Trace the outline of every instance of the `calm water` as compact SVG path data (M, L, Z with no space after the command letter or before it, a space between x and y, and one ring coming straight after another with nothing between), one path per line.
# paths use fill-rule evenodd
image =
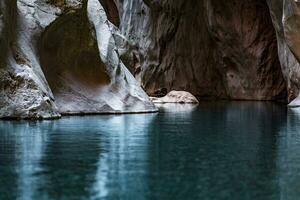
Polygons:
M239 200L300 199L300 110L287 110L285 106L269 103L241 102L202 103L197 107L175 105L162 108L160 114L110 116L68 117L55 121L33 122L18 122L0 121L0 200L18 199L22 200L99 199L127 199L132 200L153 199L172 200L181 199L186 200L235 199Z

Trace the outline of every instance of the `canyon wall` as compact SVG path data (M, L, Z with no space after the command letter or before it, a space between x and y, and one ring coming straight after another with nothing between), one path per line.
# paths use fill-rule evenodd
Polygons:
M267 2L259 0L247 0L243 1L233 0L201 0L197 1L185 0L166 0L162 1L148 0L129 0L119 2L121 21L121 30L132 42L136 50L132 52L136 58L135 69L133 70L147 92L151 95L160 95L173 89L190 91L200 99L211 98L219 98L249 100L282 100L286 98L286 87L284 78L282 74L277 52L276 34L272 24Z
M37 50L34 46L36 42L34 38L41 30L36 21L34 9L29 2L18 1L14 0L0 1L0 10L1 14L0 21L0 91L0 117L26 117L30 118L41 117L46 118L59 117L60 115L56 106L54 103L54 98L41 69L37 56ZM44 14L39 9L38 12Z
M63 114L87 114L153 112L157 110L147 95L163 96L172 90L182 90L190 92L200 100L215 99L248 100L271 100L288 102L292 106L300 106L300 65L299 22L300 6L298 2L293 0L229 0L110 0L5 0L0 2L0 118L56 118Z
M113 35L114 25L108 20L104 9L98 0L49 0L11 0L0 2L0 44L1 48L0 53L1 60L0 67L0 118L53 118L58 117L62 114L85 114L108 113L149 112L157 111L155 107L138 83L120 60Z
M287 83L288 101L292 103L288 104L291 106L300 106L300 99L299 95L300 87L300 70L299 59L300 53L299 49L300 45L299 40L299 34L300 27L299 22L296 22L300 19L299 14L300 14L299 5L300 4L293 0L284 0L286 1L278 0L267 0L270 11L275 29L276 29L278 45L278 54L281 64L283 74Z

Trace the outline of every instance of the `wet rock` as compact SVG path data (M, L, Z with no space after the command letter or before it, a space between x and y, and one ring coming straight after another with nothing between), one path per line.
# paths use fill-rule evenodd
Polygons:
M290 107L300 107L300 96L299 96L287 105Z
M0 2L0 59L0 118L55 118L63 114L79 114L153 112L157 110L146 94L119 58L119 51L112 33L117 29L109 20L106 15L105 10L98 0L70 0L66 1L56 0L13 0ZM110 9L110 4L106 4L106 9Z
M36 11L34 1L20 1L12 0L10 1L1 1L0 4L0 85L0 118L58 118L60 115L55 104L53 95L47 83L40 66L37 55L37 50L34 45L36 41L35 36L41 32L41 25L45 16L50 21L53 11L50 7L48 10L50 14L43 13L39 22L35 17L42 13Z
M300 6L298 2L293 0L201 0L197 1L185 0L54 0L9 0L0 2L0 118L55 118L63 114L119 113L136 112L152 112L157 110L143 89L150 95L156 97L163 97L173 90L190 92L199 99L277 100L291 102L289 106L298 106L300 89L300 43L298 38L300 26L299 22ZM170 96L176 102L187 101L184 96Z
M160 98L156 97L151 97L152 102L157 103L172 103L189 104L197 104L199 103L196 97L191 94L191 93L183 91L171 91L165 96Z
M300 27L299 22L299 16L300 12L299 7L299 3L293 0L288 0L284 1L278 0L267 0L270 11L272 17L273 23L277 33L278 49L278 53L281 64L283 74L287 83L288 99L289 102L293 101L290 105L300 105L297 97L299 96L300 88L300 68L299 61L300 56L299 45L300 45L298 37L299 37L299 31ZM292 100L296 99L295 101Z

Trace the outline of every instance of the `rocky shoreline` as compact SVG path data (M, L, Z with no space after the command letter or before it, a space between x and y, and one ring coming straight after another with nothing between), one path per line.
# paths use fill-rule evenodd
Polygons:
M292 0L250 0L242 1L234 0L226 1L204 0L196 1L176 0L172 1L142 0L11 0L0 2L0 118L43 119L57 118L64 115L158 112L149 96L155 97L153 101L163 101L167 99L156 99L166 95L172 91L187 91L198 100L217 99L241 100L284 101L291 107L300 107L299 95L300 91L300 45L298 40L300 4Z

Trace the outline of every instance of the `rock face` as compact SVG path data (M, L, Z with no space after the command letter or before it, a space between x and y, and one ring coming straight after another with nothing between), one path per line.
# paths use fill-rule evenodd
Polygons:
M182 90L189 91L200 99L211 98L220 98L254 100L271 100L286 99L286 85L282 74L277 52L277 44L275 32L266 2L259 0L247 0L243 1L235 0L201 0L197 1L185 0L165 0L161 1L149 0L129 0L119 2L121 21L121 31L135 44L136 50L132 52L136 58L135 71L137 77L150 95L161 94L160 91Z
M200 99L215 97L232 99L273 100L283 99L289 102L291 106L299 106L300 78L300 57L299 30L300 2L293 0L247 0L243 1L233 0L228 1L222 0L202 0L198 1L170 0L131 0L118 2L121 19L121 32L128 37L133 45L131 49L131 67L136 76L148 93L152 95L163 96L173 89L190 91Z
M166 96L159 98L155 97L151 97L152 102L157 103L172 103L189 104L198 104L199 102L196 97L191 94L191 93L183 91L170 91Z
M152 112L157 110L143 89L151 96L163 97L173 90L186 91L201 99L276 100L291 102L290 106L299 106L300 78L300 43L298 38L300 9L299 1L289 0L202 0L196 1L186 0L37 0L1 0L0 5L0 118L55 118L63 114L117 113L138 112Z
M0 2L0 102L0 118L51 118L58 117L62 114L111 113L144 112L152 112L157 110L149 98L126 68L120 59L113 35L114 25L108 20L104 9L98 0L70 0L66 1L58 0L11 0ZM110 9L110 4L105 4L106 8Z
M37 50L34 46L36 41L34 37L41 32L41 28L38 25L35 16L42 14L40 23L41 23L45 14L39 10L40 11L35 12L33 4L33 1L24 2L22 1L11 0L9 1L1 1L0 4L0 117L17 118L48 118L59 117L60 115L54 102L54 98L52 93L41 70L37 55ZM50 12L54 12L50 8Z
M292 0L280 1L282 0L267 0L270 10L273 21L273 23L277 33L278 49L278 53L282 68L283 73L285 77L287 83L288 93L288 98L289 102L295 99L290 105L293 106L300 106L299 97L297 98L295 97L299 96L300 88L300 67L299 63L300 55L300 50L299 52L300 45L298 37L299 29L300 31L299 18L300 11L299 2Z

